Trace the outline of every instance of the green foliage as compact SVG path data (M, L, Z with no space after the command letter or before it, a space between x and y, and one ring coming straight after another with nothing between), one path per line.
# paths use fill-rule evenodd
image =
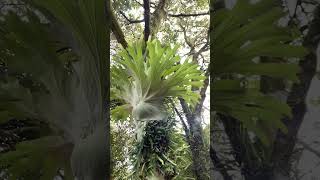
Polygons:
M191 86L196 87L201 87L204 77L198 69L198 65L190 63L188 60L180 64L180 57L176 55L178 45L173 48L169 46L162 46L158 40L154 40L147 42L146 51L143 50L144 46L143 42L134 43L124 50L120 51L114 59L114 64L111 69L112 79L112 92L116 98L123 100L130 106L118 106L112 111L117 114L117 111L132 110L133 113L141 107L138 106L144 104L144 108L151 109L155 106L159 109L162 105L164 99L170 97L180 97L185 99L190 104L194 106L200 96L191 90Z
M109 88L105 88L108 74L106 65L108 57L106 53L108 37L105 25L105 1L73 0L69 1L59 0L52 0L44 1L35 0L24 2L33 8L27 11L24 19L13 13L6 15L0 27L0 59L7 71L0 81L0 110L1 123L13 118L24 119L31 118L48 123L53 132L53 136L60 136L65 143L77 144L83 138L89 135L99 123L103 123L105 105L104 101L107 96ZM64 148L62 143L57 144L57 139L49 139L45 137L36 140L23 142L17 145L16 150L1 155L1 159L5 164L9 174L22 178L27 178L26 172L43 172L42 176L35 176L31 179L43 178L48 179L52 178L58 166L65 167L61 162L68 163L67 171L70 165L70 154L59 153L49 158L52 148L60 150ZM35 9L40 10L42 13L35 13ZM58 158L63 155L67 155L64 159Z
M170 135L172 132L174 123L174 119L169 119L166 121L149 121L146 126L144 130L145 134L142 141L137 141L137 144L133 147L135 148L132 154L134 168L133 169L135 177L140 177L138 178L144 179L151 176L155 176L159 173L163 175L167 175L174 176L176 172L175 171L174 167L176 164L166 157L166 153L168 152L170 143ZM154 172L155 170L159 170L163 172Z
M261 93L259 88L250 86L253 82L252 78L261 75L280 78L284 78L293 81L297 82L298 65L294 64L288 62L288 58L294 57L298 58L302 57L306 54L306 50L302 47L288 44L296 38L293 34L291 29L278 26L278 21L284 14L280 8L276 6L278 2L271 0L262 0L252 5L248 0L239 0L235 7L231 10L223 9L215 11L211 22L212 28L211 35L212 49L211 53L212 63L211 61L212 85L211 92L214 104L214 111L233 117L241 121L248 131L254 132L265 145L270 144L272 136L275 130L280 129L286 133L286 128L281 120L284 116L291 117L291 111L287 105L271 97ZM267 57L273 61L272 63L268 62L262 62L259 57Z
M179 180L195 180L194 173L192 165L193 165L192 157L191 153L190 148L187 142L186 143L185 135L181 133L177 130L177 127L175 127L175 130L171 133L170 138L170 146L169 150L167 154L168 159L169 159L177 165L173 168L175 168L177 175L172 179Z
M16 145L16 150L5 153L0 156L0 169L6 169L9 173L9 180L14 180L22 178L26 180L32 180L37 179L44 180L51 179L56 176L59 169L63 168L65 172L65 179L72 179L69 162L68 159L63 159L63 157L57 146L63 145L64 142L62 138L57 136L47 136L38 139L27 141L22 142Z
M132 170L131 178L136 179L142 179L149 178L153 176L158 176L160 175L167 178L180 179L192 178L192 172L191 168L192 162L191 155L187 144L184 139L182 134L178 133L178 132L175 126L176 123L174 117L170 117L165 121L151 121L146 125L145 130L145 135L142 141L137 141L132 152L131 160L132 160L134 167Z
M130 171L131 163L129 158L130 156L130 151L134 146L134 134L135 136L134 130L134 126L131 122L125 121L121 122L117 122L111 121L111 144L110 142L112 150L111 154L112 156L111 162L112 168L112 179L117 180L125 180L128 175Z

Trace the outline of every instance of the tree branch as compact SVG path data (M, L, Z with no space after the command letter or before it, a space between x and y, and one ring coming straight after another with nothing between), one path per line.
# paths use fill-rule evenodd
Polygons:
M176 107L173 101L171 99L171 103L176 113L180 119L181 122L186 134L187 139L189 142L189 135L190 133L186 123L185 122L182 116Z
M120 26L116 18L116 16L111 8L111 6L107 6L107 15L109 16L108 19L110 18L111 20L111 30L115 36L118 42L125 48L129 45L128 44L126 40L125 41L125 37L123 31L122 31Z
M144 20L145 24L144 35L144 40L147 41L149 37L150 33L150 2L151 1L147 0L142 1L145 3L143 4L144 10Z
M144 22L144 19L139 20L135 20L129 19L123 11L119 11L119 12L129 23L130 24L136 23L140 23Z
M167 4L169 0L160 0L153 14L153 17L151 23L151 35L154 37L158 31L161 23L162 23L163 19L167 16L167 14L165 10L166 4Z
M141 6L142 6L144 5L137 0L134 0L135 2Z
M204 81L204 86L201 88L200 93L200 98L199 102L196 106L195 111L196 114L200 114L201 112L202 107L206 96L206 91L208 87L209 83L209 76L210 72L209 68L208 68L205 74L206 78Z
M191 42L191 41L187 35L187 31L186 27L182 26L184 25L179 24L180 28L181 28L184 35L184 38L186 43L191 49L189 53L190 54L194 53L196 51L194 49L196 48L193 46L195 46L193 42Z
M179 99L180 103L182 108L187 120L190 119L194 118L193 117L192 113L189 108L187 104L184 99L180 98Z
M209 12L203 12L201 13L195 13L187 14L183 13L175 14L168 14L169 17L191 17L200 16L209 15Z

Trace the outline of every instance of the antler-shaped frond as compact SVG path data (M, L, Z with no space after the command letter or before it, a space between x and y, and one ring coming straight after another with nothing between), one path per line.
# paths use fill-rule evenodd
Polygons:
M141 108L146 108L146 111L160 109L164 99L168 97L180 97L185 99L189 104L194 105L198 101L199 95L191 90L191 87L201 87L204 77L199 69L199 66L186 60L182 64L180 57L177 53L178 46L173 47L161 45L160 41L156 40L152 40L147 42L145 51L143 42L138 42L131 45L126 49L124 49L117 54L114 59L114 64L111 69L112 83L112 91L116 98L123 100L133 108L133 110ZM125 106L119 106L114 112L122 108Z

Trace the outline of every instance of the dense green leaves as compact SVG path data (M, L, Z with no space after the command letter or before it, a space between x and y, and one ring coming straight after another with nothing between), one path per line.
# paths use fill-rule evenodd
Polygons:
M165 121L149 121L144 130L145 134L141 141L138 141L134 147L134 151L132 151L132 159L134 167L133 172L134 177L138 178L139 177L142 179L153 176L158 176L158 173L163 175L169 175L173 177L176 175L175 168L176 164L166 156L169 150L171 142L170 136L173 130L174 119L170 118L172 119ZM155 170L161 171L157 172Z
M180 180L185 179L193 179L191 154L188 146L182 134L179 133L177 129L175 120L173 116L167 119L169 120L159 121L151 121L146 125L145 130L145 135L142 141L134 143L134 148L131 153L131 159L133 163L134 167L130 175L130 178L135 179L152 179L152 177L156 177L155 179L162 177Z

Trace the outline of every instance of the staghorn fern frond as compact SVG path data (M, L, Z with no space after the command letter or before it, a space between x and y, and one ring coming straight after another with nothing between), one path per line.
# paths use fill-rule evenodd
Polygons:
M289 58L300 58L306 55L306 49L300 46L289 44L298 37L293 35L294 30L287 27L279 27L279 19L284 15L276 0L262 0L258 2L252 3L248 0L239 0L232 10L222 9L215 12L211 22L212 27L211 36L212 49L211 54L211 80L212 86L211 91L213 102L213 110L224 115L231 116L241 121L248 131L253 131L266 146L272 141L272 134L275 130L279 129L286 133L287 128L282 122L282 118L291 116L291 111L288 105L277 100L260 92L260 88L252 86L253 82L258 80L252 80L253 76L258 76L262 75L290 80L296 82L299 69L298 65L289 62ZM261 57L268 58L269 62L262 61Z
M114 64L111 69L112 85L112 89L111 90L115 98L122 100L127 104L125 105L116 107L113 111L113 114L122 111L126 110L133 114L133 117L137 120L159 120L164 118L164 112L165 110L163 106L165 98L172 97L180 97L184 99L193 107L198 100L199 95L191 90L191 87L201 87L204 77L201 73L197 64L191 63L187 60L182 63L180 58L177 54L178 46L173 47L161 45L160 41L157 40L147 41L145 51L143 42L134 43L127 48L120 51L114 59Z

